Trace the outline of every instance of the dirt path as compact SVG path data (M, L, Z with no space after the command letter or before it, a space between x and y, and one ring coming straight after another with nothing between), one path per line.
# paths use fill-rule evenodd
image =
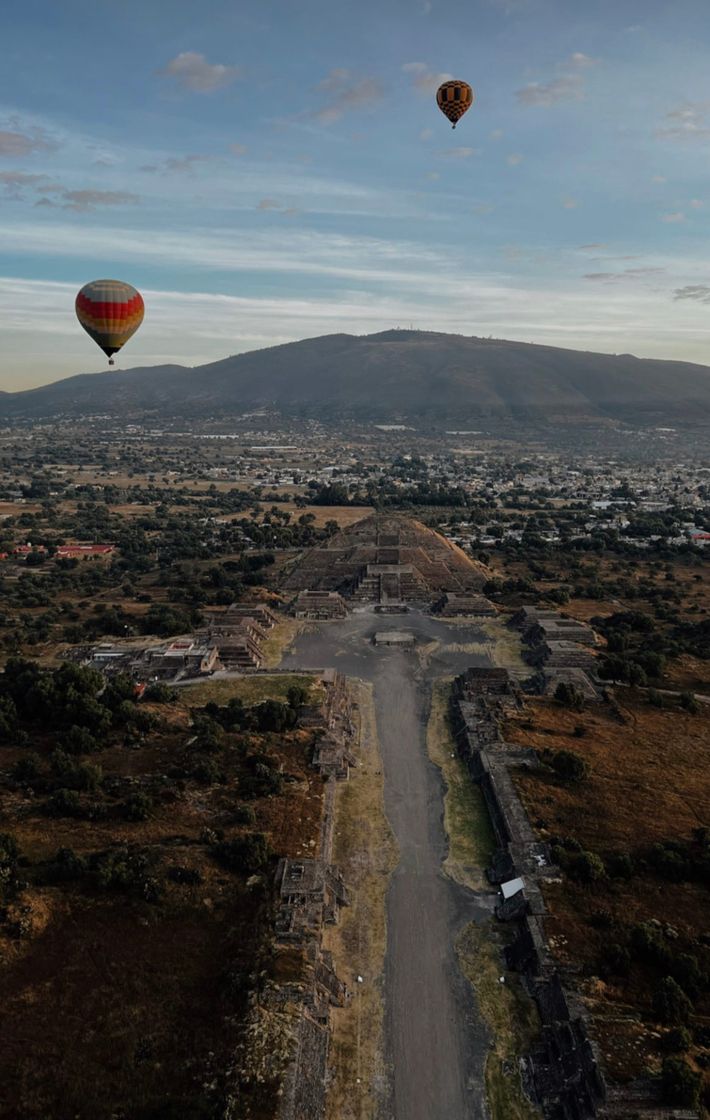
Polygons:
M382 1120L483 1120L486 1116L483 1070L488 1046L487 1029L478 1013L474 992L462 972L455 948L460 932L473 920L480 921L491 912L491 894L474 892L444 876L442 869L448 847L443 822L443 779L427 754L426 731L433 679L488 660L471 654L471 645L481 646L483 636L477 627L457 628L455 646L448 626L416 612L390 618L365 612L352 615L342 623L315 627L300 634L283 664L287 668L333 665L345 673L372 681L385 784L385 809L401 855L387 892L387 950L385 964L385 1048L390 1070L390 1098ZM413 630L427 657L372 646L372 633L390 628Z

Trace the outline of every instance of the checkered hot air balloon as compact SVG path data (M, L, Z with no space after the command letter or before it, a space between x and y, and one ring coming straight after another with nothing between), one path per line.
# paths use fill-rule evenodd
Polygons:
M87 283L77 295L75 305L77 317L81 325L108 357L110 366L114 364L112 355L122 348L142 323L144 315L144 302L139 292L129 284L116 280L103 279Z
M474 93L470 85L466 82L452 79L441 84L436 95L437 103L440 109L452 123L452 128L455 128L458 121L468 110L474 102Z

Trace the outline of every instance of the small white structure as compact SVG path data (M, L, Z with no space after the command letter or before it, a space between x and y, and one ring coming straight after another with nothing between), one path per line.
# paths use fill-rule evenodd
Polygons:
M524 890L524 882L522 878L516 878L503 883L502 883L500 888L504 902L515 896Z

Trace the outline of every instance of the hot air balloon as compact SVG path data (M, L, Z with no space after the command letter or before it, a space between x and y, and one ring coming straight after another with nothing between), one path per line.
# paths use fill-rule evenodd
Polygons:
M458 121L470 108L474 100L474 93L470 85L466 82L452 79L443 83L437 91L436 97L439 108L452 123L452 128L455 128Z
M81 289L76 298L75 307L78 320L84 329L109 358L109 366L114 364L112 356L124 345L141 325L144 315L144 302L139 292L129 284L116 280L103 279L88 283Z

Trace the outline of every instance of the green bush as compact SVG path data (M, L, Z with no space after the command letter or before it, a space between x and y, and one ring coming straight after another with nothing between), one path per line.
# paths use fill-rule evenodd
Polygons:
M237 804L232 811L232 819L235 824L242 824L251 825L255 823L256 819L256 815L254 809L248 805Z
M46 868L46 875L49 882L63 882L74 881L81 878L86 872L86 861L75 853L72 848L60 848Z
M139 791L130 795L121 805L121 809L124 819L135 822L143 821L148 818L153 808L153 802L151 797L143 792Z
M666 976L656 988L653 997L653 1011L657 1020L666 1024L678 1026L686 1024L689 1020L693 1010L691 1002L685 992L671 976Z
M50 797L45 806L45 810L48 815L58 817L71 817L79 820L86 815L81 799L77 791L65 788L60 788Z
M11 769L11 776L14 781L24 784L29 784L37 780L41 774L41 757L32 751L18 760Z
M666 1032L661 1041L661 1046L664 1051L668 1053L675 1053L686 1052L689 1050L692 1040L691 1034L686 1027L676 1027Z
M175 702L177 695L176 690L171 688L162 682L157 682L150 685L145 691L142 698L148 702L165 704Z
M685 1059L678 1057L668 1057L663 1060L661 1081L663 1098L667 1104L677 1106L696 1107L699 1101L702 1077L689 1066Z
M207 758L199 761L192 770L191 774L194 779L205 785L211 785L224 782L225 778L223 770L215 760Z
M242 836L219 842L214 847L215 856L221 864L230 870L248 874L258 871L268 862L271 854L266 837L261 833L248 833Z
M551 763L552 769L561 780L573 783L579 782L588 776L589 768L588 763L573 751L562 750L554 753Z
M568 857L566 870L570 877L585 885L590 885L605 877L605 868L600 856L586 850Z

